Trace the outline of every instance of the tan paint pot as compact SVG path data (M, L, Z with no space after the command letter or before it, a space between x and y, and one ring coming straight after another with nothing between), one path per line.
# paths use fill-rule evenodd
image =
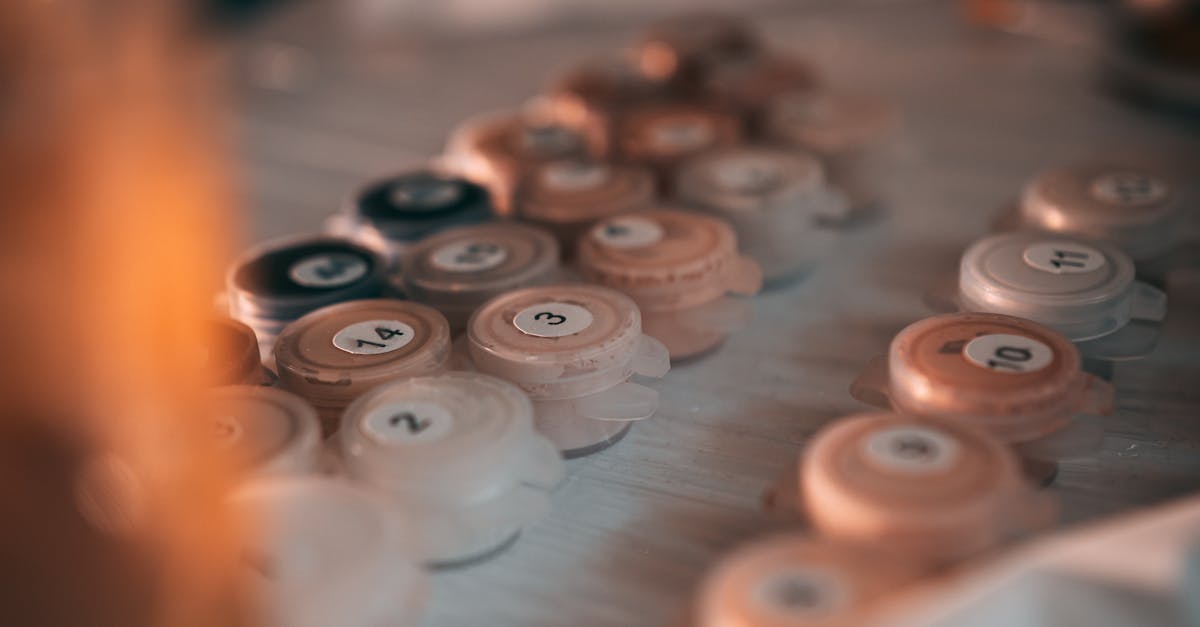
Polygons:
M608 286L628 294L640 307L645 332L666 344L672 359L688 358L708 351L725 339L729 333L747 322L749 311L748 304L727 298L728 293L752 295L761 287L761 272L755 262L738 254L736 233L728 225L714 218L680 211L661 209L611 218L598 224L579 242L579 268L588 280Z
M664 194L669 195L674 188L676 169L688 158L714 148L736 144L742 137L741 121L733 114L702 105L685 103L649 103L626 111L619 121L620 153L627 160L647 166L653 170Z
M211 422L211 431L219 449L236 469L257 474L298 474L314 472L319 468L321 451L321 434L319 420L315 409L299 396L277 388L242 386L238 385L214 389L206 399L206 415Z
M757 541L736 550L719 562L703 580L695 606L692 627L737 627L856 626L877 612L882 601L916 579L922 572L906 562L853 547L832 544L798 534L777 536Z
M288 325L280 335L276 345L275 356L281 386L305 398L318 409L326 433L335 429L344 408L360 394L380 384L405 378L435 374L446 371L451 349L449 326L444 316L429 306L407 301L379 299L348 302L320 309Z
M879 413L845 417L820 430L810 443L799 466L800 502L813 527L829 539L863 545L925 563L941 564L963 559L997 545L1030 522L1027 518L1042 520L1046 506L1023 480L1018 460L1007 446L983 432L954 421Z

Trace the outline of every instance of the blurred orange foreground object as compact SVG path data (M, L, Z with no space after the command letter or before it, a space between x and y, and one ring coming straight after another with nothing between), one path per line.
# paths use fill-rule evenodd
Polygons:
M193 400L205 378L198 345L230 230L225 175L219 160L220 121L207 78L214 64L184 32L176 3L134 0L88 3L11 0L0 7L0 78L5 96L0 106L0 184L7 206L0 219L0 422L0 499L9 514L0 519L0 603L5 624L28 626L69 624L182 627L245 624L233 580L235 529L222 504L230 474L211 453Z

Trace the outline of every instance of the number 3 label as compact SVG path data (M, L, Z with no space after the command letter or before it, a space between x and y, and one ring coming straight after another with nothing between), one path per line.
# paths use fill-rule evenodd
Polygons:
M1031 338L1008 334L990 334L978 337L966 344L962 352L969 361L978 366L1000 372L1015 374L1020 374L1038 371L1049 365L1053 359L1053 351L1049 346Z
M584 307L574 304L558 302L549 302L534 305L523 310L516 315L513 322L517 329L526 334L538 337L553 338L562 337L578 333L589 327L593 321L593 314Z

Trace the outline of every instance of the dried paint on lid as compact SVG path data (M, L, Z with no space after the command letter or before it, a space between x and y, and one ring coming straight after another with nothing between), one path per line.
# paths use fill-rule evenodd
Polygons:
M449 357L450 339L448 324L442 315L430 307L409 301L379 299L348 302L320 309L288 325L280 335L275 346L275 356L281 383L286 388L311 399L350 400L366 389L389 380L431 374L444 370Z
M689 300L696 302L705 302L726 294L728 276L741 261L738 254L736 233L726 224L709 216L672 210L654 210L620 216L600 222L579 242L578 255L581 271L591 280L628 293L638 302L649 306L661 301Z
M627 296L609 288L590 285L556 285L518 290L494 298L476 311L468 327L469 346L474 361L481 370L512 380L506 373L511 367L527 371L535 378L545 377L547 381L608 369L629 362L641 339L641 316L636 304Z
M921 574L918 570L888 556L823 542L808 536L797 534L774 536L743 546L721 560L705 578L701 585L695 611L695 627L724 627L732 625L745 625L757 627L779 627L805 625L857 625L879 602L898 588L915 580Z
M952 417L978 417L990 419L1040 417L1042 425L1029 425L1044 433L1063 425L1071 416L1081 388L1081 362L1078 350L1065 336L1047 327L1028 320L1000 314L974 313L954 313L924 319L905 328L892 341L889 356L889 385L893 401L906 412L921 415Z

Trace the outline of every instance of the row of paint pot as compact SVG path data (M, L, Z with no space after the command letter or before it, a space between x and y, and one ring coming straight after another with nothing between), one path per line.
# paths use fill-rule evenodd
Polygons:
M1013 540L1052 525L1058 512L1055 499L1035 487L1051 479L1057 460L1088 455L1098 448L1103 431L1096 416L1111 411L1112 385L1082 370L1080 352L1065 336L1041 324L1001 314L957 313L929 317L905 328L893 339L887 358L876 361L851 387L852 394L892 412L856 415L832 421L809 441L799 460L767 495L768 508L801 517L811 532L779 535L743 546L719 561L703 579L686 624L701 627L736 625L850 625L883 624L890 603Z

